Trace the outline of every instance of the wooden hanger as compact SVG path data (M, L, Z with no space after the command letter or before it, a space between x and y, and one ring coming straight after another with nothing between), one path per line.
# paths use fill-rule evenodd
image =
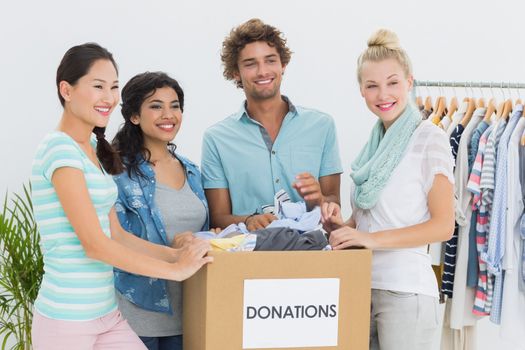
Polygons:
M470 103L472 100L472 104L473 102L475 107L476 105L476 99L473 97L466 97L462 100L465 102L466 102Z
M439 96L436 102L435 113L436 117L437 115L441 119L445 113L446 107L446 100L444 96Z
M485 102L484 98L480 98L477 100L476 107L479 108L484 108L485 106Z
M523 104L519 91L519 89L516 89L518 96L518 97L515 102L515 105L521 105Z
M510 112L511 114L512 108L512 101L513 100L509 99L505 101L502 114L501 118L508 119Z
M441 102L442 96L438 96L435 101L435 103L433 109L434 113L437 114L438 108Z
M460 124L464 127L466 127L472 116L474 111L476 108L476 100L473 98L468 98L468 105L467 110L463 118L460 122Z
M432 110L433 112L432 105L432 100L431 96L427 96L424 103L424 109L431 112Z
M492 115L496 110L496 106L495 99L493 98L491 98L488 103L487 109L484 117L483 121L490 124Z
M415 102L417 106L420 110L423 108L424 108L423 101L421 96L417 96Z
M499 120L503 114L504 107L505 105L505 101L503 101L499 103L496 110L496 115Z
M448 117L451 121L454 114L457 110L458 108L458 104L457 99L455 96L451 98L446 117Z

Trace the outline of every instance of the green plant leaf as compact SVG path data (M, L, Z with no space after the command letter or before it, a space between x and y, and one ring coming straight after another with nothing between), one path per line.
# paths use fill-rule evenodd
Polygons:
M0 274L2 278L0 282L0 335L2 350L5 350L9 339L14 339L16 344L10 349L30 350L31 340L32 307L37 296L43 273L43 260L40 248L40 238L34 218L30 192L31 186L23 186L23 195L13 193L10 201L7 192L4 198L4 205L0 214Z

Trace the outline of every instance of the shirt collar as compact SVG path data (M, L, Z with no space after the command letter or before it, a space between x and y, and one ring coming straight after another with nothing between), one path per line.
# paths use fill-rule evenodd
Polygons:
M247 104L247 100L244 100L238 112L235 116L235 119L240 120L244 117L253 120L249 115L246 108ZM293 116L299 115L295 106L286 95L281 95L282 100L288 104L289 113Z

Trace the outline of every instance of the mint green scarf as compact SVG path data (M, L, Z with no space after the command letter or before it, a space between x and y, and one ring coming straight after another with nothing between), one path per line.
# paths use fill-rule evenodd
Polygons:
M353 171L351 175L356 186L354 197L356 205L360 208L365 209L369 209L375 206L379 198L380 193L385 186L394 170L400 161L405 151L412 134L419 124L422 118L420 113L416 106L409 102L403 112L393 124L385 131L382 121L378 120L373 129L369 139L355 161L350 165Z

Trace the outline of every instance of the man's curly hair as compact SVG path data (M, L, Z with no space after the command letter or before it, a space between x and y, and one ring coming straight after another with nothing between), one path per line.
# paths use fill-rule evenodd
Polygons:
M242 88L242 82L235 80L234 74L238 72L238 61L240 52L247 44L258 41L265 41L270 47L275 47L280 57L281 62L284 66L288 64L290 60L292 52L286 45L286 40L281 32L274 27L264 23L260 19L254 18L231 30L230 34L224 40L222 46L221 58L224 68L223 76L228 80L233 80L238 88Z

